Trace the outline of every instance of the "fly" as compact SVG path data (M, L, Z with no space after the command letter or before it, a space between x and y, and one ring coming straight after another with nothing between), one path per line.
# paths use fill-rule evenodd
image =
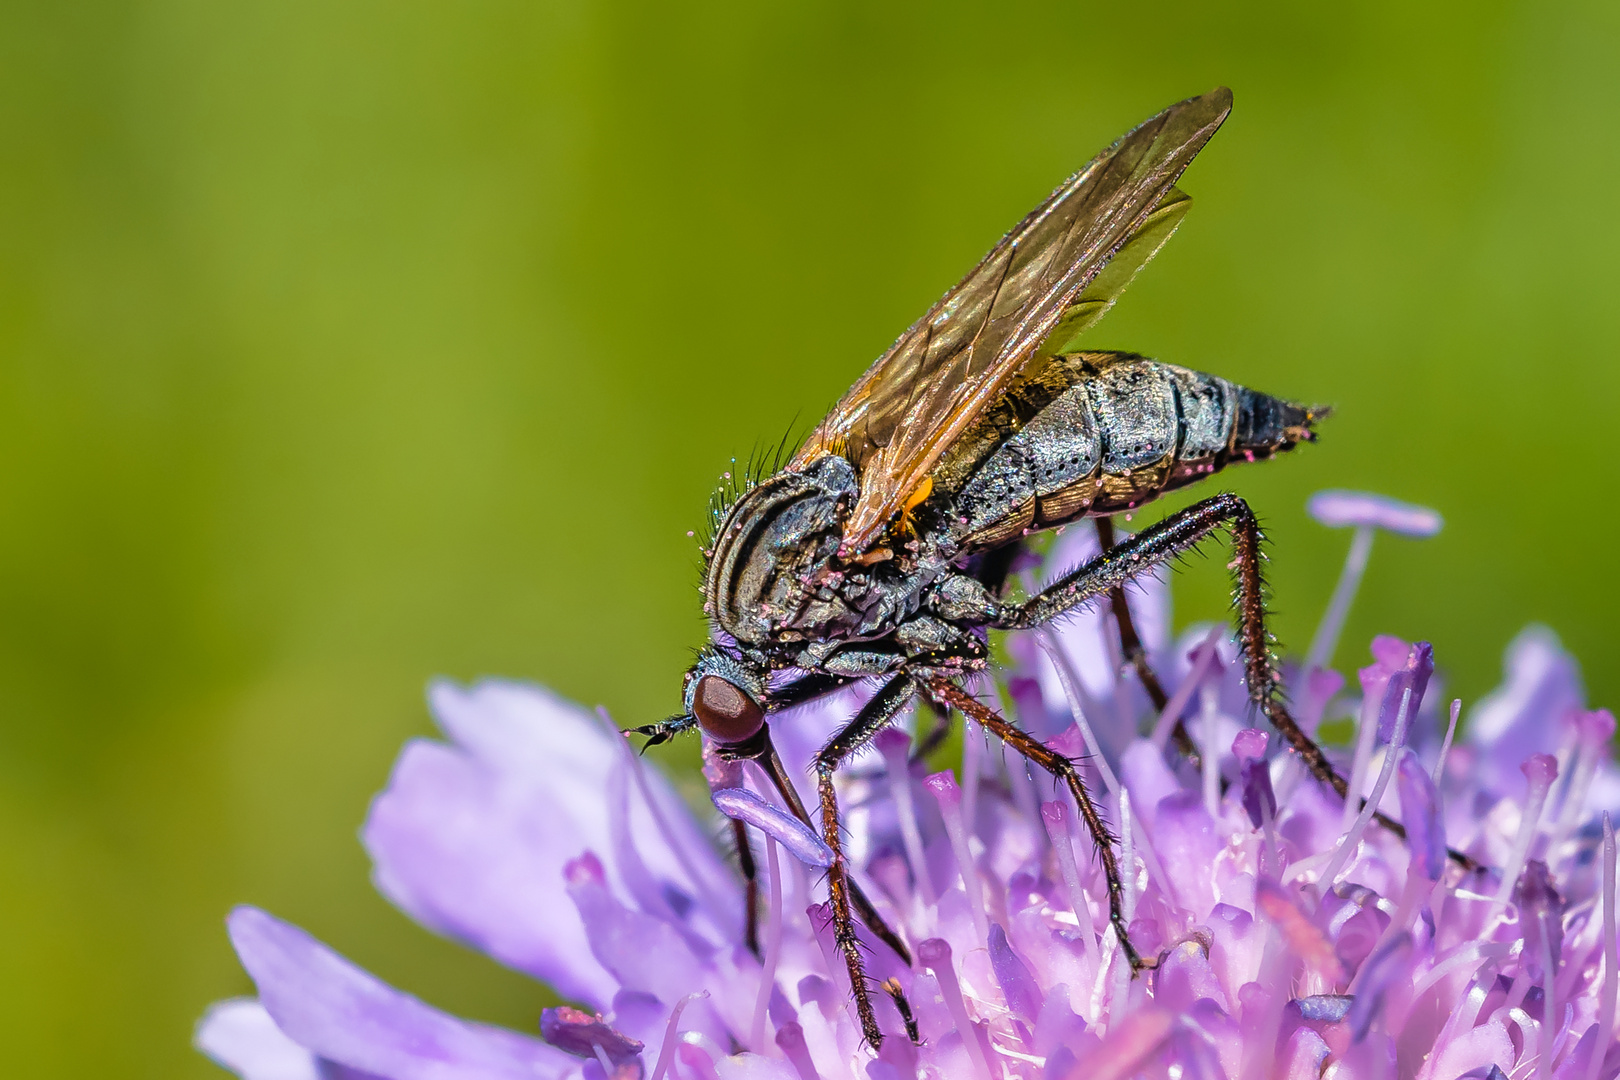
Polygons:
M1246 501L1228 492L1206 499L1115 545L1110 519L1237 463L1265 459L1310 441L1326 410L1297 405L1210 375L1125 352L1078 350L1072 343L1101 317L1179 225L1190 204L1176 181L1229 114L1232 93L1223 87L1167 108L1102 152L1028 215L868 369L782 467L723 510L707 550L703 593L712 639L685 677L683 714L640 730L653 745L696 726L723 757L758 761L796 816L814 827L771 745L770 716L864 678L878 680L878 691L817 756L819 831L836 856L827 878L836 934L865 1037L875 1049L882 1041L853 921L856 914L909 965L911 955L846 872L833 774L846 760L918 699L943 712L954 707L1069 788L1094 839L1108 884L1111 923L1134 971L1149 966L1128 936L1113 838L1072 762L1019 729L962 687L988 664L987 631L1037 628L1086 603L1105 597L1114 608L1126 657L1161 709L1166 702L1130 623L1123 587L1225 528L1232 537L1238 635L1249 696L1317 777L1343 796L1347 785L1282 703L1266 622L1260 528ZM1003 595L1011 559L1026 534L1095 518L1103 551L1031 597Z

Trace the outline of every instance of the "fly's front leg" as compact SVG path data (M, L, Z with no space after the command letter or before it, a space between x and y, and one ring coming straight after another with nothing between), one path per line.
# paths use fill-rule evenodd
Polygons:
M1149 966L1138 953L1130 939L1124 912L1123 882L1113 848L1115 841L1071 760L1046 746L947 679L940 678L929 683L929 690L941 700L953 705L1027 759L1045 770L1068 786L1092 837L1102 865L1109 897L1110 919L1123 952L1135 973Z
M855 998L857 1012L866 1040L875 1051L884 1037L877 1023L861 952L851 913L850 883L842 847L841 826L833 777L840 764L892 721L917 690L909 675L901 674L890 679L846 727L830 740L815 759L823 839L834 852L834 860L829 872L829 894L833 911L835 943L844 959Z
M733 839L738 854L739 866L745 885L745 943L750 952L758 959L761 955L758 936L758 891L757 868L749 840L746 826L741 820L731 819Z

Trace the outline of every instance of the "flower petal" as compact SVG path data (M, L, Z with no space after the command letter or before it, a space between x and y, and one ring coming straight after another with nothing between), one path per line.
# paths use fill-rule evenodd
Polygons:
M253 907L238 907L227 920L231 939L245 968L256 983L262 1004L281 1032L323 1059L392 1080L527 1080L561 1077L575 1067L575 1060L536 1039L492 1027L460 1021L378 981L301 930Z
M1485 752L1479 754L1480 782L1486 790L1499 796L1520 791L1519 764L1536 752L1557 753L1562 732L1558 719L1582 706L1585 696L1576 662L1562 647L1556 635L1544 627L1533 626L1521 632L1507 648L1504 658L1504 684L1483 698L1469 713L1465 730L1467 744Z
M728 937L741 916L740 891L688 811L661 777L637 764L619 735L610 733L598 718L546 691L519 684L488 680L468 689L440 681L429 692L434 712L457 746L421 741L406 746L388 787L374 802L361 838L374 859L377 888L414 918L555 986L566 996L604 1008L617 987L595 959L564 887L563 866L588 848L605 855L609 878L621 892L668 913L667 897L718 940Z
M261 1004L253 999L232 999L212 1005L198 1024L195 1039L196 1047L217 1063L247 1080L321 1080L320 1065L314 1054L285 1035Z
M1320 523L1329 527L1372 526L1407 536L1421 538L1436 535L1442 527L1442 517L1432 509L1372 493L1341 490L1325 490L1312 495L1307 503L1307 512Z
M514 790L465 753L442 744L420 741L409 744L397 763L388 787L374 802L361 837L375 864L374 877L378 890L422 924L474 946L506 964L555 986L565 996L604 1008L618 985L593 957L582 924L567 897L562 869L573 848L586 840L567 807L541 793Z
M1402 820L1413 857L1413 865L1420 868L1431 881L1437 881L1444 867L1447 851L1444 829L1439 812L1438 795L1429 772L1409 747L1403 747L1398 765L1398 784Z

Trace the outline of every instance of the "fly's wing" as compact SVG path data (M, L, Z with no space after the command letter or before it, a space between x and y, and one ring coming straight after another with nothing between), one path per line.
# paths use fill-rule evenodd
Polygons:
M1191 198L1173 186L1147 217L1142 225L1063 311L1052 330L1034 355L1039 358L1074 352L1079 337L1103 317L1141 269L1157 254L1182 221L1191 205Z
M1172 106L1119 140L1066 182L1007 235L988 255L870 367L823 421L788 466L798 469L827 451L845 454L861 473L861 493L845 525L841 551L846 555L866 550L919 489L948 446L1007 389L1032 357L1061 346L1097 319L1179 222L1187 201L1172 186L1231 110L1231 91L1222 88ZM1100 277L1111 259L1129 245L1131 258L1121 261L1126 273Z

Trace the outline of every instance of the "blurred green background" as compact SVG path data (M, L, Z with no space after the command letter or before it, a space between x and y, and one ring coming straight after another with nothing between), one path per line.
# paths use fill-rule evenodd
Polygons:
M1236 112L1183 182L1197 203L1187 225L1093 337L1337 408L1319 447L1229 477L1270 524L1281 637L1304 645L1349 539L1308 522L1302 502L1324 485L1371 488L1439 507L1448 529L1434 542L1381 541L1339 660L1354 665L1374 631L1429 637L1465 698L1494 683L1503 646L1525 621L1546 620L1582 656L1597 702L1616 695L1613 551L1620 252L1620 8L1612 3L736 5L683 9L627 2L5 2L0 11L0 1041L14 1076L217 1076L187 1043L206 1002L247 990L220 924L232 902L263 903L437 1006L530 1028L545 991L411 925L372 893L355 832L402 739L428 729L421 688L433 673L531 676L636 723L669 713L688 651L700 638L692 529L728 459L810 421L1012 222L1101 146L1168 103L1225 81L1236 90ZM1195 563L1176 586L1181 620L1217 615L1224 587L1218 558Z

